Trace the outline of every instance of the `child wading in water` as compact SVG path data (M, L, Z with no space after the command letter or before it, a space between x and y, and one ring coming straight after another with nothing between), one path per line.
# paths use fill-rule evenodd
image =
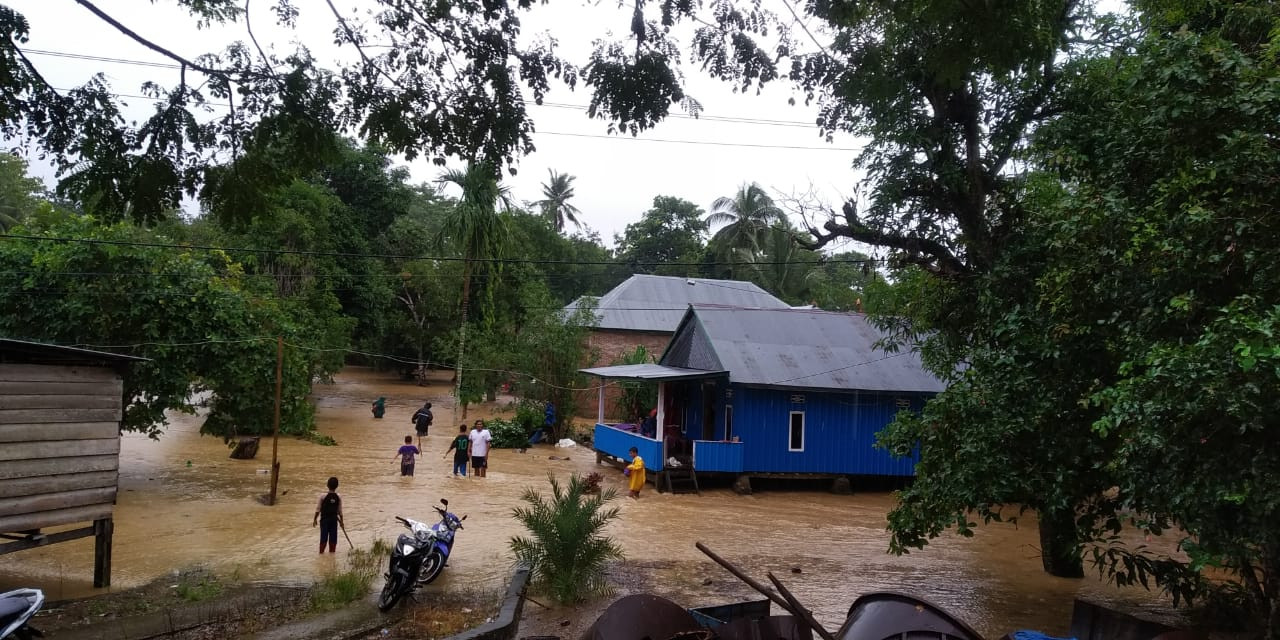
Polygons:
M320 536L319 553L323 554L327 543L330 554L336 550L338 528L342 525L342 512L341 499L336 490L339 484L338 478L330 477L327 482L328 492L320 497L313 520L313 527L318 525L320 529Z
M468 451L470 440L467 431L467 426L464 424L459 426L459 434L452 440L449 448L442 457L447 457L450 451L454 452L453 469L453 475L467 477Z
M632 458L630 464L624 468L624 473L629 479L629 497L638 499L640 496L640 492L646 482L644 461L638 454L638 449L634 447L629 449L629 454Z
M399 458L401 462L401 476L413 476L414 472L415 460L414 456L420 455L420 450L412 444L413 440L412 436L406 435L404 439L404 444L399 448L397 453L393 458L393 462Z

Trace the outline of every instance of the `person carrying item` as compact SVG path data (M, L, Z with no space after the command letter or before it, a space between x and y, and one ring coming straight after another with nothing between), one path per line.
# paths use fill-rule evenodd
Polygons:
M330 477L327 482L328 492L322 495L317 505L313 520L313 527L320 526L320 538L319 553L323 555L327 542L329 553L336 553L337 534L343 518L342 509L342 501L336 490L339 484L338 477Z
M414 476L415 456L420 454L419 448L413 445L413 437L407 434L404 439L404 444L398 450L396 454L393 458L393 462L398 458L401 463L401 476Z
M470 441L467 431L467 426L464 424L459 426L459 431L457 436L452 440L449 448L445 453L446 457L451 450L454 454L453 467L453 475L467 477L468 452Z
M632 447L628 452L632 462L623 469L624 476L629 477L629 497L637 499L640 497L640 491L644 487L646 479L645 468L643 459L638 454L638 448Z
M433 421L433 415L431 411L432 403L426 402L423 407L416 411L410 420L414 425L418 440L418 446L421 447L421 438L427 437L429 428Z

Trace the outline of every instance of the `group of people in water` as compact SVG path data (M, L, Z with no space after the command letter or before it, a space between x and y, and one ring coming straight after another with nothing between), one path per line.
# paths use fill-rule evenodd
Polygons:
M470 464L472 476L483 478L487 476L488 456L492 440L492 434L482 419L476 419L469 434L466 424L460 425L456 436L450 441L450 445L442 457L447 457L453 453L453 467L452 472L455 477L467 477ZM412 435L405 435L403 444L393 457L392 462L400 461L401 476L413 476L417 457L422 456L422 438L428 435L433 422L432 404L427 402L411 416L417 437L417 446ZM385 415L385 398L381 397L373 403L374 418L378 419Z

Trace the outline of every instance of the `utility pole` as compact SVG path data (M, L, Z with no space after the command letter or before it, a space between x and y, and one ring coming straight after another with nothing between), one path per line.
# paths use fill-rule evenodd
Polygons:
M273 439L270 491L267 503L270 507L275 504L279 477L278 446L278 440L280 421L282 382L283 348L283 336L277 335L277 362L275 382L275 393Z

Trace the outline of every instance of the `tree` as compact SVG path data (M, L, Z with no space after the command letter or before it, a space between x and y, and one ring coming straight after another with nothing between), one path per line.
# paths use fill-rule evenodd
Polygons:
M754 256L760 252L760 246L764 241L770 228L786 221L783 212L757 183L743 184L733 197L721 197L713 202L710 212L705 219L708 228L725 225L714 234L708 244L708 248L719 261L729 263L739 261L743 255ZM734 268L721 268L734 276L738 275Z
M967 531L972 510L986 518L1002 503L1022 502L1068 518L1056 528L1088 543L1103 572L1121 583L1153 581L1179 598L1207 596L1217 589L1198 572L1207 566L1234 576L1247 607L1238 618L1253 619L1269 638L1280 635L1280 541L1272 523L1280 517L1280 468L1268 449L1275 432L1280 384L1275 333L1280 229L1274 220L1280 95L1274 58L1280 15L1272 3L1205 3L1143 2L1145 31L1125 54L1089 62L1064 80L1063 115L1040 130L1033 159L1050 172L1030 176L1023 202L1029 218L989 272L967 285L934 292L923 315L938 318L940 308L966 305L975 322L963 374L916 419L903 420L885 439L892 447L920 446L922 459L917 482L903 494L903 506L891 515L895 545L914 546L950 525ZM1124 525L1181 536L1190 566L1124 546L1114 538Z
M700 262L704 251L703 233L707 232L702 210L691 202L670 196L655 196L652 208L642 214L639 222L628 224L622 235L615 237L617 260L628 265L633 273L639 273L688 277L700 275L701 267L688 266Z
M33 232L42 239L0 242L1 285L8 293L0 298L0 330L4 335L54 343L117 350L148 359L131 365L124 382L127 402L121 427L159 437L168 410L195 412L190 399L199 391L211 391L210 410L201 432L225 437L271 432L276 358L275 335L282 335L286 342L281 411L281 432L301 435L313 429L313 409L308 399L313 378L329 376L342 361L325 350L341 345L315 321L314 310L276 300L272 289L243 274L243 267L223 253L170 249L166 237L123 225L102 226L94 219L72 214Z
M509 543L517 561L530 567L530 578L535 587L544 589L558 601L565 604L577 603L589 596L606 592L608 588L605 573L606 563L624 558L621 549L602 531L621 514L617 507L604 508L606 504L616 498L616 490L609 488L594 496L587 496L585 478L576 474L571 475L567 485L562 485L552 474L548 475L552 493L549 500L532 488L527 488L520 498L526 505L513 509L513 517L528 530L529 536L514 536Z
M815 286L826 278L826 273L819 267L820 255L816 252L803 248L794 230L786 226L775 225L760 233L759 244L755 249L739 248L735 252L749 279L776 296L793 304L803 304L808 301Z
M544 199L535 203L544 216L551 222L557 232L563 231L566 219L576 226L580 224L576 216L580 215L581 211L567 201L575 196L572 184L576 177L549 169L549 182L542 185Z
M455 393L466 417L466 405L462 397L462 364L466 348L466 332L472 288L472 279L477 270L489 274L500 273L502 263L497 261L507 250L510 233L506 221L497 211L499 202L508 210L511 206L507 189L500 185L492 166L482 163L470 163L465 170L450 170L441 175L439 181L462 187L462 196L444 219L436 242L442 247L447 239L460 250L463 260L461 300L461 321L459 330ZM487 287L491 304L493 288Z
M19 224L30 215L34 213L43 202L44 186L41 180L27 176L27 163L19 157L6 153L0 153L0 231L6 231Z

